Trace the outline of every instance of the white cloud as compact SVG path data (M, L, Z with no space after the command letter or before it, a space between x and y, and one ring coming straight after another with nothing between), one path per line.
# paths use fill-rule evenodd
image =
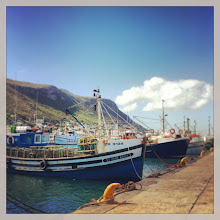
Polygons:
M162 106L162 99L166 100L166 109L198 109L207 104L213 97L213 86L205 82L193 79L174 81L168 81L162 78L158 77L154 77L149 80L144 81L144 85L133 87L129 89L122 92L122 95L116 97L115 103L121 106L121 111L132 111L138 107L138 103L142 102L146 103L145 108L144 106L143 111L150 111L161 110Z
M125 112L129 112L135 110L137 107L137 103L133 103L133 104L125 106L119 109L122 111Z

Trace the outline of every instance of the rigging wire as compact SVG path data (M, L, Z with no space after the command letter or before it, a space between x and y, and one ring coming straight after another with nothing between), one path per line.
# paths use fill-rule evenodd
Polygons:
M166 123L170 126L171 129L172 127L166 119L165 118Z
M148 119L160 121L160 119L156 119L143 117L139 116L132 116L136 118L138 118L136 117L141 118Z
M128 123L125 119L118 114L119 117L129 125L132 127L133 127L134 130L135 128L132 124ZM103 101L104 106L105 105L116 114L117 114L114 110L105 103Z
M102 105L109 116L112 121L114 125L116 125L114 121L109 113L105 107L102 101L101 100L101 105ZM117 115L118 117L118 114Z
M87 98L87 100L83 102L79 102L76 100L78 103L74 105L67 108L67 109L71 109L80 104L81 105L83 106L82 107L86 109L83 113L87 113L85 112L89 111L93 113L93 110L91 106L85 107L87 106L82 105L82 104L93 99L89 98Z
M90 100L92 98L85 98L86 100L82 102L79 102L79 101L75 99L75 102L76 100L77 104L73 105L67 108L70 109L71 109L78 105L82 104L86 102ZM84 106L84 107L85 107L86 106ZM83 106L83 105L82 105L82 106Z
M132 117L134 118L140 122L144 125L149 129L151 130L152 129L140 120L136 118L138 117L134 116Z

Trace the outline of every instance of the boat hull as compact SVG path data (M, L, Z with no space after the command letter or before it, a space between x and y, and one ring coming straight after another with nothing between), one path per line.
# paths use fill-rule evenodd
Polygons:
M155 144L147 144L146 148L146 152L145 157L148 158L157 158L157 157L161 158L165 158L180 157L180 158L185 156L187 151L189 139L183 139L179 140L178 138L178 140L161 143Z
M188 147L186 154L189 155L198 155L205 149L204 146L204 142L203 144L201 143L199 144L190 144Z
M15 173L53 177L66 177L74 179L124 179L137 180L142 177L144 158L144 147L142 143L141 145L130 148L120 150L101 154L88 156L84 157L70 158L62 158L46 159L42 160L34 158L23 158L7 157L8 166L7 171L11 173Z

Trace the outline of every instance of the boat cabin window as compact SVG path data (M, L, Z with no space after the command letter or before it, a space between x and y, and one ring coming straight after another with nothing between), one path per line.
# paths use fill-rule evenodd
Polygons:
M41 143L41 135L40 134L36 134L35 137L35 143Z
M32 144L32 135L30 134L20 134L20 143L23 144Z
M28 139L27 136L25 139L25 135L22 135L21 133L20 138L20 142L22 143L26 143Z
M126 133L126 136L131 137L135 137L135 133Z
M26 138L26 142L27 144L31 144L32 143L31 140L31 135L27 135Z
M46 133L42 135L42 143L47 143L51 140L49 140L50 138L48 133Z

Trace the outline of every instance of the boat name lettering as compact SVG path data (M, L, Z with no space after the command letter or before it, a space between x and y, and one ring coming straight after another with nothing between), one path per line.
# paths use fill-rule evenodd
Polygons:
M118 145L123 145L123 142L118 142L120 143L112 143L113 146ZM110 143L105 143L105 146L110 145L112 144Z
M107 162L120 159L128 157L133 155L133 153L129 153L131 154L126 154L114 157L105 159L104 158L103 162Z

